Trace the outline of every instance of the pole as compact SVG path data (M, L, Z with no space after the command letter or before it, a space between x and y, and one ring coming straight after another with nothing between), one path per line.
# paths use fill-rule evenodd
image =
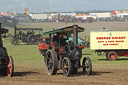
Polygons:
M86 40L86 34L85 36L85 42Z
M0 48L3 48L3 42L1 37L1 33L3 32L0 32ZM1 22L0 24L0 29L1 31Z
M17 38L16 33L16 29L17 29L15 24L14 33L14 38Z

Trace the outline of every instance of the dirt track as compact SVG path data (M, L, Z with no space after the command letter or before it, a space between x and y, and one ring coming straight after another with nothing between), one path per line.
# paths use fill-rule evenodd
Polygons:
M14 77L10 78L6 77L1 77L0 80L0 85L31 85L127 85L128 83L128 66L109 65L103 65L95 64L97 65L93 65L93 72L91 76L84 76L81 71L81 70L75 75L73 75L67 78L68 77L63 76L62 72L60 71L56 74L58 75L51 76L47 75L46 70L45 72L45 67L38 68L28 67L15 67L15 72Z

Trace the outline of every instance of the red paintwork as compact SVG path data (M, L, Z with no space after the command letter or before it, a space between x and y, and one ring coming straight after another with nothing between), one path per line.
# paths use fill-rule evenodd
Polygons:
M50 46L42 43L40 43L39 42L38 47L40 50L47 49L48 46Z
M11 68L12 70L11 61L9 57L8 59L8 63L7 74L9 77L11 74Z
M44 42L40 42L38 45L39 50L46 50L48 48L46 47L52 46L53 46L53 45L52 41L50 45L46 44L46 40L46 39L50 39L48 38L42 38L45 39L45 41Z
M109 57L111 61L112 60L115 60L116 58L116 54L112 53L111 53Z
M116 52L118 56L124 56L128 57L128 51L127 50L124 50L120 51L114 51Z
M84 48L85 46L83 42L82 45L83 46L78 46L78 48Z

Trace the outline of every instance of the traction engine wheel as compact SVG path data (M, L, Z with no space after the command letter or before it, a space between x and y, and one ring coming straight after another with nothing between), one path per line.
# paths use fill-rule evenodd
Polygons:
M67 57L65 57L62 62L62 67L63 73L66 77L70 76L71 70L71 62L69 58Z
M92 66L91 59L88 57L84 57L83 60L82 64L83 70L83 72L84 74L89 76L91 74L92 70Z
M117 59L117 55L116 52L112 51L107 54L107 59L110 60L116 60Z
M8 60L7 69L7 75L10 77L12 77L14 73L14 64L12 56L9 56Z
M38 44L38 40L39 41L37 36L33 34L31 35L29 35L27 39L27 43L30 44Z
M52 50L48 50L46 53L45 60L44 58L45 62L46 68L48 75L55 75L57 72L57 67L58 61L56 52Z
M16 38L15 38L11 40L11 44L16 45L20 44L19 43L19 40Z

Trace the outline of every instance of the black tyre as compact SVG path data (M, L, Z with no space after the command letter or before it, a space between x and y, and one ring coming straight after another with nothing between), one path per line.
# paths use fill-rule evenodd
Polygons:
M12 56L9 56L8 60L7 69L7 75L10 77L12 77L14 73L14 64Z
M52 50L48 50L46 53L46 55L44 59L46 61L44 61L46 66L46 70L49 76L50 75L54 75L58 72L57 71L58 60L56 52Z
M66 77L70 76L71 72L71 62L69 58L67 57L65 57L62 62L62 67L63 73Z
M106 56L108 60L116 60L117 58L117 53L113 51L112 51L108 53L107 54Z
M31 35L29 35L27 39L27 43L32 45L32 44L36 45L34 44L38 44L39 40L37 36L33 34Z
M92 66L91 59L88 57L84 57L83 60L82 64L83 70L83 72L84 74L89 76L91 74L92 70Z
M108 59L108 57L107 56L109 52L106 52L105 54L107 61Z
M19 40L16 38L15 38L11 40L11 44L16 45L20 44L19 43Z

